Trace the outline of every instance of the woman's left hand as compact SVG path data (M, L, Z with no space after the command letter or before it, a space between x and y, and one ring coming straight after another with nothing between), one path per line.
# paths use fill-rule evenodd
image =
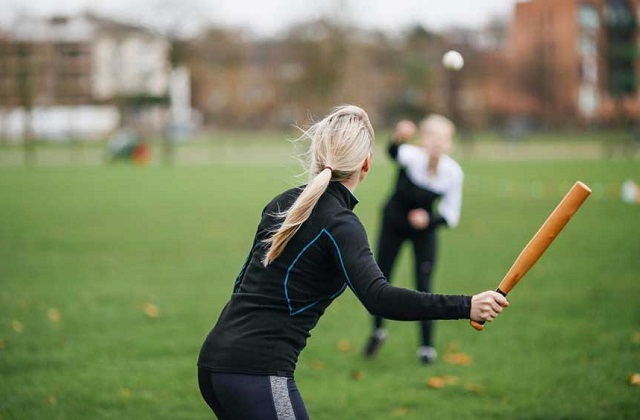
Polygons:
M407 218L409 223L414 229L418 230L422 230L427 228L429 224L429 215L426 210L422 209L414 209L408 212Z

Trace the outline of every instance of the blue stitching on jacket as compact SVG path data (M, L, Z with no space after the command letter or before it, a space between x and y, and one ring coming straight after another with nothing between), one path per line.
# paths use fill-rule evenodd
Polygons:
M288 284L290 272L298 260L311 245L320 238L323 233L327 234L334 244L337 250L343 271L349 285L352 285L346 271L338 245L332 235L324 228L323 228L314 239L313 239L301 250L287 270L284 283L284 290L285 296L289 310L291 316L296 315L314 306L320 302L320 300L318 300L294 311L292 307L288 292ZM330 296L329 299L333 299L342 293L348 284L344 283L340 290ZM352 290L353 286L351 286Z
M343 272L347 282L354 294L359 298L359 297L355 290L347 273L339 246L333 236L325 229L323 229L332 241L335 247L338 254Z
M284 282L284 290L285 296L287 303L289 309L290 315L294 315L303 311L313 306L319 302L317 301L298 310L294 311L291 305L287 286L289 278L290 273L292 269L298 260L303 254L322 234L324 230L324 228L320 233L303 248L296 257L287 270Z

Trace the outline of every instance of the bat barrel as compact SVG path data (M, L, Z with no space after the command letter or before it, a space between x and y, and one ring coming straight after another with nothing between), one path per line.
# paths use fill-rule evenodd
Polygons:
M583 183L578 180L563 198L522 251L498 287L508 294L511 290L537 261L556 238L591 193L591 189Z
M506 296L511 290L527 272L538 260L558 235L591 193L591 189L582 182L577 181L549 216L520 254L499 285L497 292ZM476 330L480 330L484 329L484 322L479 322L471 320L471 324Z

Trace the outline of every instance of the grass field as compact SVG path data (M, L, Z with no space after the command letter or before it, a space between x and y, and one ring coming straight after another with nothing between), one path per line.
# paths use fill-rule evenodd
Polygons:
M0 419L205 419L211 417L197 390L195 365L199 347L229 295L252 238L263 203L289 185L299 168L285 156L265 162L229 150L231 158L207 166L145 167L124 166L0 168ZM312 335L297 367L297 381L312 419L640 419L640 388L629 385L629 375L640 370L640 207L620 202L619 188L624 179L640 180L638 161L609 160L500 162L463 160L466 177L462 220L458 229L442 232L440 258L435 281L436 292L470 294L495 287L523 246L577 178L594 187L594 194L510 297L511 307L482 333L474 332L465 321L448 321L437 324L438 363L425 368L416 362L417 326L412 323L389 323L390 336L376 361L364 361L359 354L369 329L369 316L348 290L331 306ZM375 242L380 207L391 187L393 168L379 153L370 176L357 191L360 203L356 210ZM396 271L397 285L412 286L409 252L405 249ZM449 377L444 388L432 389L425 382L434 376ZM257 145L252 156L262 156Z

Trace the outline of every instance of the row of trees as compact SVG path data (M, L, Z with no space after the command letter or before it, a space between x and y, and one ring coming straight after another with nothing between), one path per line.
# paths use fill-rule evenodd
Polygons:
M174 0L165 0L153 25L169 42L167 65L173 69L182 66L189 68L192 80L193 106L202 116L205 124L235 127L274 127L305 119L308 114L317 114L338 103L358 103L367 109L378 122L389 123L402 116L416 119L428 112L454 113L469 127L490 126L514 116L530 116L550 123L571 122L576 118L568 109L560 120L553 104L558 81L551 61L543 45L526 60L519 63L519 71L514 72L506 59L505 47L509 36L507 22L494 20L479 30L453 28L443 33L436 33L418 25L393 36L380 32L362 30L330 16L295 26L275 39L256 39L241 31L214 27L204 22L197 8L186 8ZM440 64L442 53L451 48L461 51L465 58L465 67L454 79ZM25 70L20 89L23 105L29 107L32 102L29 86L29 71ZM520 96L491 97L495 86L524 94ZM533 108L519 106L514 100L524 98L532 103L545 104L535 116ZM125 98L115 98L121 106L144 106L144 101L127 102ZM195 26L199 31L188 31Z

